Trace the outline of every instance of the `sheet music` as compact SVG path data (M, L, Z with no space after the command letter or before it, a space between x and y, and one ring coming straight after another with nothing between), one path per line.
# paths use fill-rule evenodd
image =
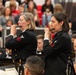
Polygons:
M8 68L4 70L0 70L0 75L18 75L18 73L15 68Z
M3 71L5 70L0 70L0 75L5 75L7 74Z

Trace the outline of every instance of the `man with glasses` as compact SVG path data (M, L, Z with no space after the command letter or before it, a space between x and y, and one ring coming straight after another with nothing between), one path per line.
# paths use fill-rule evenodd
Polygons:
M36 56L31 56L26 59L26 63L24 65L24 75L43 75L44 71L44 63L42 59L40 57Z

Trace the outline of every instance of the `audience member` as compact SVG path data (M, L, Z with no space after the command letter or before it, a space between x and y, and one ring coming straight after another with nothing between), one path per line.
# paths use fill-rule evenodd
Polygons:
M23 6L19 6L19 11L20 15L19 13L15 18L15 24L19 25L18 24L18 21L21 14L25 12L25 11Z
M5 7L9 7L10 6L10 2L12 3L13 2L17 3L16 4L16 10L18 10L19 4L16 0L9 0L11 1L7 1L5 3Z
M22 7L23 5L25 11L27 8L27 3L26 2L22 2L21 5Z
M32 0L24 0L21 4L25 9L26 10L28 6L29 1L33 1L34 5L34 8L37 9L36 3Z
M39 23L37 11L34 7L34 2L31 0L28 2L28 7L25 12L32 13L34 16L34 20L37 27L39 26Z
M3 0L0 0L0 17L2 15L4 8L2 1Z
M13 25L13 21L10 19L8 19L6 23L7 28L8 27L12 27L10 26Z
M37 6L35 2L34 1L35 0L26 0L27 2L27 8L28 6L29 1L33 1L34 2L34 8L37 9Z
M57 3L56 5L55 3L54 12L54 13L63 12L64 12L64 10L61 4Z
M10 2L10 7L12 15L14 18L19 14L19 10L16 10L16 3L14 2Z
M4 10L3 14L0 18L0 25L2 26L6 26L6 23L8 19L12 20L14 24L14 19L11 14L11 11L9 7L6 7Z
M43 75L44 73L44 63L42 59L40 57L36 56L31 56L27 58L26 61L26 62L24 66L24 75Z
M42 5L42 14L43 12L42 19L42 25L45 26L50 22L50 19L53 13L53 4L52 6L51 0L45 0L45 4Z

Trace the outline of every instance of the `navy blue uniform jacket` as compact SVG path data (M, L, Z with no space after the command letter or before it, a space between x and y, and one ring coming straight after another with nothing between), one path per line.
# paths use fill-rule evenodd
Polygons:
M9 49L12 49L12 55L13 59L25 59L29 56L31 55L35 55L36 53L37 45L37 41L34 31L30 30L25 30L27 31L22 32L20 35L15 38L14 39L12 35L7 36L6 39L5 47Z
M61 31L56 34L55 35L51 45L49 44L49 40L44 40L44 50L43 48L44 51L43 52L45 56L45 74L43 75L66 75L66 69L68 57L71 53L72 47L71 39L70 38L68 34L68 33Z

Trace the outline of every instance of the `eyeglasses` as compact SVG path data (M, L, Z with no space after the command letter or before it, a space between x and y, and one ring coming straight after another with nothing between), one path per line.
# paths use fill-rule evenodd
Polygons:
M25 65L27 64L23 65L24 69L27 69L32 72L36 72L35 71L30 69Z
M23 65L24 69L28 69L29 71L33 71L29 69L26 65L27 64Z

